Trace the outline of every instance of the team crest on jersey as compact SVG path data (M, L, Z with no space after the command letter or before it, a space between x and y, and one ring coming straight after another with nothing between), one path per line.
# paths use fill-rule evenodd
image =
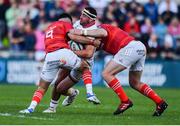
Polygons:
M64 59L60 59L60 61L61 65L65 65L66 64L66 60Z

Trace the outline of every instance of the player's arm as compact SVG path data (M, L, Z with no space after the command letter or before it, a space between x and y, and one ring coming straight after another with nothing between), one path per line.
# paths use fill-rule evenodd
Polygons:
M75 53L80 57L87 59L91 58L93 55L96 49L93 45L86 45L85 48L86 49L74 51L74 53Z
M100 29L89 30L85 29L84 30L80 29L72 29L71 28L70 33L78 35L81 35L95 37L106 37L108 34L106 30L102 28L98 28Z
M81 35L77 35L69 33L67 35L69 39L70 39L76 42L83 44L87 44L92 45L96 47L99 47L100 43L101 43L99 39L91 39Z

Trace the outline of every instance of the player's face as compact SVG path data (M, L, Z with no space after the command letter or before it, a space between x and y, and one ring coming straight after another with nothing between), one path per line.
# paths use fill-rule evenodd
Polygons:
M85 25L89 24L89 23L91 20L89 17L82 13L80 17L80 23L82 26Z

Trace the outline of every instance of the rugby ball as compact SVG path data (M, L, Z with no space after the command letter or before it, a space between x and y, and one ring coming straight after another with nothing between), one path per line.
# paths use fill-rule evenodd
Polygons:
M71 50L75 51L79 50L83 50L83 45L79 43L75 42L71 40L69 43Z

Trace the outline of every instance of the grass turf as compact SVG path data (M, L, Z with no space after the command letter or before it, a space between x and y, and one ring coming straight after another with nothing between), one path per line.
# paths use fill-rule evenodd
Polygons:
M151 117L155 109L155 104L151 101L130 88L124 88L130 98L133 100L134 106L121 115L115 116L111 114L115 111L119 103L119 101L117 97L112 90L107 88L101 87L94 87L94 91L99 99L101 100L102 104L100 105L94 105L86 101L85 88L83 87L76 87L81 91L75 102L70 106L66 107L62 107L61 104L63 97L61 99L56 114L43 114L42 111L48 107L50 99L51 91L51 87L34 113L29 115L18 114L18 110L25 109L29 105L33 93L37 86L13 85L3 84L5 85L0 85L0 125L6 124L11 125L9 124L24 125L30 124L43 125L45 124L50 125L64 125L62 124L71 125L82 125L86 124L95 125L130 125L132 124L137 125L141 124L144 125L148 124L155 125L172 125L176 124L180 125L180 109L179 105L180 101L180 89L159 88L155 88L156 92L165 99L166 99L169 105L167 111L160 117Z

